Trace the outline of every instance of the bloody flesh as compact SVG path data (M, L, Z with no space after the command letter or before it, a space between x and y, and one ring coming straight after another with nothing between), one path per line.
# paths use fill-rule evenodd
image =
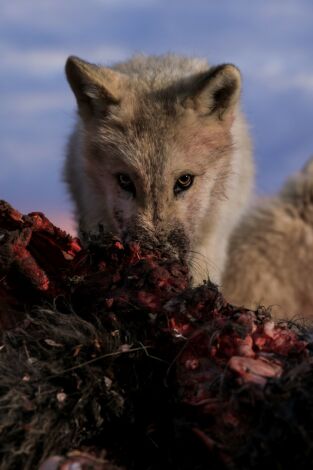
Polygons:
M292 463L303 469L313 464L313 451L309 443L313 438L313 399L309 390L312 384L311 329L289 323L274 324L267 310L252 311L229 305L213 284L206 283L197 288L190 288L186 263L163 246L151 246L144 240L123 241L101 233L86 237L84 245L56 227L42 213L20 214L6 203L0 202L0 323L3 333L0 367L2 377L0 427L3 433L0 468L33 468L41 462L44 468L69 468L72 462L80 463L81 468L107 469L179 469L186 470L227 468L234 469L282 468ZM297 444L297 452L292 452L292 442Z

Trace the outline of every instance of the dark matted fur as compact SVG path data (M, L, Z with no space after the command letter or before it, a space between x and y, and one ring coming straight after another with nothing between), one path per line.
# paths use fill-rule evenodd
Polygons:
M103 426L104 419L108 420L121 413L123 398L115 388L115 384L108 390L103 372L103 361L99 361L88 366L80 367L74 371L64 372L70 367L76 366L84 361L92 358L94 353L108 353L116 350L117 346L112 339L109 344L108 339L103 343L104 332L99 325L94 325L74 315L63 315L48 309L37 312L30 321L28 328L19 328L4 335L0 364L1 383L0 388L0 403L1 413L0 418L1 446L0 469L18 468L33 469L44 458L51 454L65 452L82 444L84 440L98 432ZM79 348L79 354L75 359L75 348ZM67 394L63 403L62 399L62 393Z

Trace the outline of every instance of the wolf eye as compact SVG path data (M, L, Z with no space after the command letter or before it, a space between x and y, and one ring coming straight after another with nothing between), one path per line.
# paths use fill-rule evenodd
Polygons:
M192 185L194 180L194 176L189 174L184 174L186 175L183 175L179 178L177 180L174 187L174 191L175 195L190 188Z
M116 175L119 186L125 191L129 192L130 193L134 196L136 195L136 190L135 186L130 177L126 174L121 173Z

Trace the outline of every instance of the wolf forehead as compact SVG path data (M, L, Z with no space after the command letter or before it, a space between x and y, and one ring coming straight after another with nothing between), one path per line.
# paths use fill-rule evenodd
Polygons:
M142 92L133 95L130 99L125 99L122 105L111 109L111 112L104 116L94 125L88 136L90 142L100 159L106 157L125 162L135 167L143 165L147 170L156 161L160 165L168 154L173 152L179 131L179 112L174 103L156 96L153 92L144 94Z

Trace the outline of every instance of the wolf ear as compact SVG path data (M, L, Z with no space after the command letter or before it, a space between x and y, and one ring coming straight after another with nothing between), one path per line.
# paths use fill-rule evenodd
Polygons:
M226 64L211 68L208 72L200 73L197 78L191 82L191 90L189 90L189 96L185 99L184 106L195 109L200 115L214 117L220 120L227 120L228 116L232 119L234 109L239 100L241 84L241 77L239 69L233 65Z
M120 83L122 79L121 74L108 68L100 67L82 60L77 57L71 56L67 60L65 67L66 76L77 101L79 112L83 118L102 114L108 111L110 106L119 104L120 100L119 95Z

